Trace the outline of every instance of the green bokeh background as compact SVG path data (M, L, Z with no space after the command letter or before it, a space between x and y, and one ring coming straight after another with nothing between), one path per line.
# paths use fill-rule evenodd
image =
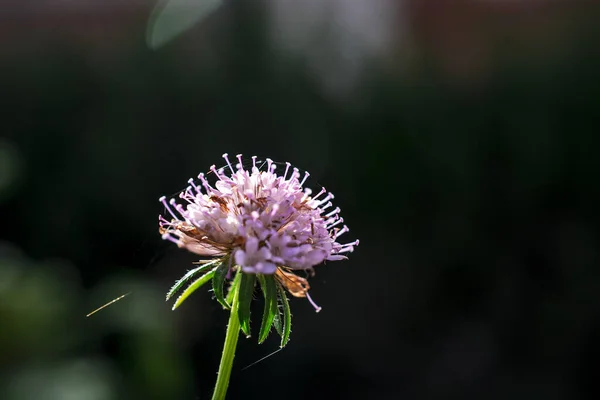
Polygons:
M316 315L306 301L293 298L294 327L287 349L246 370L242 368L278 348L275 336L262 345L241 338L229 398L462 399L544 398L549 399L599 398L595 364L600 352L600 271L598 266L600 183L600 67L598 9L592 2L521 12L519 30L505 14L493 12L470 29L451 18L448 30L476 36L481 52L466 58L466 74L449 68L444 54L459 53L469 43L453 45L415 26L384 58L372 60L350 89L332 93L301 56L274 47L260 3L231 1L199 25L156 52L147 48L144 37L150 6L115 17L111 14L18 14L5 7L0 38L0 207L3 228L0 238L0 399L208 399L215 380L227 317L207 290L200 290L174 313L163 297L173 282L190 268L194 257L159 239L156 218L161 209L157 199L185 187L187 179L221 161L221 153L255 155L293 163L336 194L336 204L361 245L348 261L319 266L310 293L324 310ZM89 311L129 291L130 296L87 319ZM456 15L468 15L483 6L464 0ZM90 20L107 30L85 36ZM261 298L257 296L254 323L260 323ZM468 64L485 65L484 73L473 73Z

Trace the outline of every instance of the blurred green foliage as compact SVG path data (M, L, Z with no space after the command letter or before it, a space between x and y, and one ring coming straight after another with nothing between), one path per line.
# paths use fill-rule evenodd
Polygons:
M160 241L156 223L159 196L180 191L189 177L220 161L221 153L267 156L311 171L311 177L334 193L351 230L362 242L348 263L318 268L311 294L324 309L317 317L307 303L291 299L295 330L286 350L246 371L233 370L230 398L268 396L257 385L268 379L274 397L293 399L320 398L422 398L579 398L598 390L593 372L599 349L596 338L600 332L598 255L600 186L600 136L600 56L596 42L598 27L591 12L571 21L571 30L558 42L536 39L528 48L517 39L482 33L488 70L476 79L456 78L445 69L432 48L416 41L411 58L402 54L371 65L363 79L344 96L332 98L303 59L271 48L262 19L243 14L243 2L232 2L224 25L209 19L203 35L183 38L155 53L145 48L143 23L133 24L123 40L106 39L105 47L67 44L55 38L39 39L38 45L2 53L0 76L2 120L0 144L0 202L4 242L0 255L0 399L162 399L206 397L213 384L227 319L209 293L199 291L173 314L163 295L192 265L193 258ZM277 342L241 341L235 365L242 368L277 348ZM88 319L86 313L129 291L133 293Z
M120 274L115 278L109 279L84 293L78 272L72 265L49 261L34 261L6 243L0 249L0 318L2 325L0 332L0 370L3 374L0 396L4 399L62 399L168 398L186 393L186 365L173 343L175 339L170 320L171 315L162 305L163 293L137 274L130 277ZM133 292L131 298L86 319L85 315L96 306L108 300L123 288ZM123 344L117 359L110 359L104 353L103 342L117 334Z
M194 26L199 23L215 9L222 4L222 0L204 0L193 3L187 0L159 0L152 12L148 24L146 40L150 48L157 49L166 44Z

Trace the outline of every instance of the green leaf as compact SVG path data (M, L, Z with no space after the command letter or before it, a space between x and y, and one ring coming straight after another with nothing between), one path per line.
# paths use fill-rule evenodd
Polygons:
M177 281L169 291L166 296L167 301L178 291L182 288L184 284L194 276L200 273L204 272L212 267L216 264L222 262L222 259L217 259L210 261L199 267L193 269L189 271L181 278Z
M250 305L252 300L256 278L255 274L244 273L240 271L241 279L239 290L239 319L242 331L246 334L247 337L250 337Z
M258 277L263 293L265 300L263 315L258 342L261 343L267 338L275 318L278 313L278 307L277 303L278 299L278 294L275 279L273 275L259 275Z
M232 306L235 292L234 288L238 286L239 286L239 282L241 278L241 274L237 273L232 283L229 288L229 291L226 297L226 302Z
M291 329L291 312L288 300L286 296L285 290L281 284L277 284L283 308L283 333L281 342L280 347L282 348L286 346L289 340Z
M199 278L187 287L184 291L177 299L173 307L173 311L180 306L192 293L210 280L214 275L218 267L215 267L214 269L206 273L206 274Z
M224 299L224 284L229 271L231 267L231 257L229 257L227 261L226 259L221 266L217 269L212 281L213 285L213 289L216 299L226 310L231 308L230 304L232 304Z
M274 326L277 332L280 336L283 336L283 327L282 316L279 308L278 306L278 310L276 314L273 322L273 326Z
M160 47L194 26L197 22L206 17L222 3L222 0L198 0L194 1L184 0L160 0L151 13L147 27L146 38L147 43L150 48L155 49Z

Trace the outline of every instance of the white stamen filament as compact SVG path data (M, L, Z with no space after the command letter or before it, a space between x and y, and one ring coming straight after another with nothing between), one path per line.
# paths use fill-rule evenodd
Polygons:
M322 212L323 212L328 208L332 206L332 202L330 200L325 206L317 208Z
M284 173L282 177L282 180L285 181L286 177L286 176L291 165L289 162L286 162L286 168Z
M193 178L190 178L188 181L189 184L195 189L197 193L201 193L200 189L199 188L195 183Z
M338 220L341 217L338 215L333 215L332 217L325 219L325 225L327 225Z
M180 240L174 237L171 234L167 233L166 233L161 236L163 240L168 240L178 245L179 246L181 242L180 241Z
M337 206L334 210L325 215L326 218L328 218L340 212L342 210L338 207ZM326 208L321 209L323 210Z
M319 206L330 200L334 198L334 196L330 191L326 197L318 202L317 201L317 206Z
M349 231L349 229L345 224L344 227L340 230L336 232L334 236L334 240L335 240L345 233Z
M306 297L311 304L315 309L316 312L320 312L322 308L315 303L312 299L308 293L307 291L306 294L305 292Z
M178 220L179 218L173 212L169 206L166 201L166 197L164 196L163 196L158 200L162 203L169 213L170 214L171 214L174 219Z
M209 192L210 194L211 190L215 190L210 185L206 179L204 173L200 173L198 176L198 177L201 181L202 184L207 192L208 194Z
M326 189L323 187L319 193L312 198L313 201L317 200L322 194L326 193Z
M310 175L308 172L305 172L305 176L304 177L300 183L300 186L304 186L303 185L306 180Z
M343 223L343 218L339 218L337 221L332 224L327 226L327 228L328 230L340 224L341 223Z
M224 153L222 156L226 161L232 173L236 173L235 172L228 158L228 153Z

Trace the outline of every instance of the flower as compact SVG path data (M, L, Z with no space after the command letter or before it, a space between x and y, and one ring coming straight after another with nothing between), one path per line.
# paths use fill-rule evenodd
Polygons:
M164 239L201 256L220 257L229 256L245 273L274 275L293 296L306 298L319 310L307 294L309 288L307 280L296 275L291 271L304 270L312 271L313 267L325 261L334 261L346 259L344 254L352 251L359 241L342 244L338 242L339 237L350 230L347 226L339 227L344 221L339 215L340 207L327 211L332 205L333 194L323 189L313 197L311 189L302 187L310 174L306 172L301 180L299 170L286 163L284 173L280 175L275 174L276 164L270 159L266 159L266 169L261 170L265 165L252 156L252 167L245 170L241 155L236 156L238 161L235 170L226 153L224 157L231 174L225 174L225 168L217 169L214 164L207 175L200 173L197 182L193 179L188 180L189 186L178 195L185 206L179 203L173 197L168 201L163 195L160 199L171 219L159 215L159 229ZM214 185L210 184L206 176L212 173L215 178Z

